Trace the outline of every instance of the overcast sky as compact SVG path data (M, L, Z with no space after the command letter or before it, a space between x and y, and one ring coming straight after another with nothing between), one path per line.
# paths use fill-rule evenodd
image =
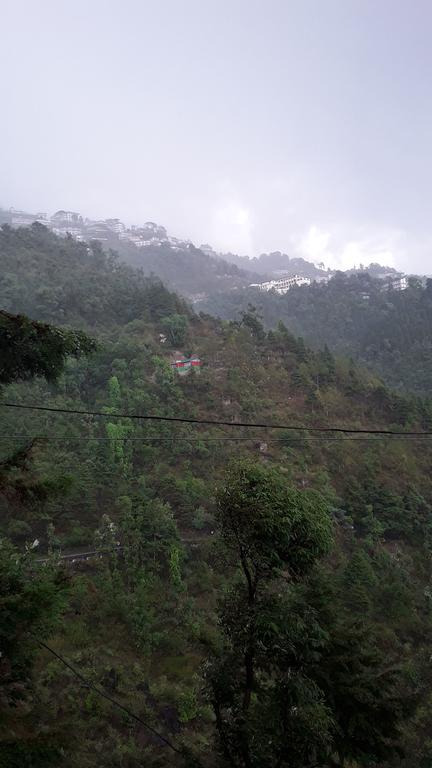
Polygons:
M341 267L378 260L411 271L432 272L432 70L432 2L428 0L49 0L1 0L1 35L0 206L52 212L59 208L73 209L95 218L117 216L130 224L153 220L166 226L171 234L213 244L216 248L252 255L278 249Z

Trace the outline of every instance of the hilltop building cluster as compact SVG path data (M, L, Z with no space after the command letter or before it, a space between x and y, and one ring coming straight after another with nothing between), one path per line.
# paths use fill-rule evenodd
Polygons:
M116 249L122 244L132 246L139 249L152 249L159 248L177 251L184 251L193 245L191 241L169 236L165 227L149 221L141 225L128 226L118 218L95 220L83 216L77 211L59 210L51 216L41 212L33 213L11 208L7 210L0 209L0 225L7 224L13 227L29 227L35 223L45 226L56 235L62 237L70 236L81 242L96 240L101 241L104 246ZM273 279L257 283L253 283L249 286L266 292L274 291L281 296L294 287L311 285L311 278L298 273L287 276L288 269L281 269L281 260L284 255L278 252L267 255L263 254L261 259L265 257L268 268L260 268L255 271ZM383 281L382 290L405 291L408 287L408 278L392 269L371 263L369 270L371 275ZM217 253L209 243L202 243L198 249L210 259L223 259L245 269L254 271L259 261L255 258L248 262L247 257L238 258L233 254ZM325 273L320 265L321 273L313 274L313 280L317 282L327 282L332 276L332 272ZM291 268L301 271L303 265L295 263L303 259L294 259ZM362 298L366 300L370 298L368 291L362 293ZM355 268L348 273L356 274ZM304 263L309 268L314 265ZM361 265L360 272L365 269Z
M106 242L118 239L139 248L158 247L165 245L174 250L187 247L191 242L168 236L165 228L153 222L147 222L141 226L135 226L127 227L119 218L110 218L102 220L94 220L83 217L79 212L60 210L50 217L45 213L31 213L11 209L7 211L0 211L0 224L6 223L14 227L27 227L35 223L42 224L59 236L64 237L68 235L79 241L87 241L93 239Z

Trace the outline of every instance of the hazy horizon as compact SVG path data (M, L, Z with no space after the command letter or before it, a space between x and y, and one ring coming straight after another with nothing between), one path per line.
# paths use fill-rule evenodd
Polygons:
M94 218L118 217L130 224L153 220L165 226L171 234L227 251L253 256L276 249L336 268L378 261L411 272L431 273L429 249L432 241L427 202L432 168L430 141L432 109L430 98L432 5L422 0L413 3L363 0L292 1L272 0L265 4L253 0L213 1L110 2L74 3L3 0L3 29L15 32L4 36L0 58L5 76L0 87L4 119L0 125L1 167L0 206L31 210L72 209Z

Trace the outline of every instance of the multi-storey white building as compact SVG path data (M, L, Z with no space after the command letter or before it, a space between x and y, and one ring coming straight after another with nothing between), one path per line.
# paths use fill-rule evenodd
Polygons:
M81 226L83 222L82 216L79 213L71 211L60 210L51 216L51 222L53 226L64 226L67 224L71 224L75 226Z
M402 276L392 281L391 285L393 290L400 292L406 290L408 287L408 280L406 276Z
M109 229L117 234L124 232L126 228L123 222L122 222L117 218L109 218L111 219L106 219L105 218L104 223Z
M256 287L260 290L265 291L269 291L273 290L279 294L284 294L294 286L310 285L311 279L297 275L286 277L257 284L251 284L251 287Z
M213 257L217 255L214 250L212 246L206 243L207 244L201 244L199 247L200 250L207 255Z
M406 276L399 275L398 277L389 279L382 286L381 290L385 292L392 291L400 292L404 291L409 287L408 280Z

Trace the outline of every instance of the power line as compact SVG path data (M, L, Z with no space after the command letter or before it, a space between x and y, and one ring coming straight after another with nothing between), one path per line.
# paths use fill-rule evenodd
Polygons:
M0 407L32 410L55 413L71 414L85 416L96 416L106 418L124 418L138 420L208 425L244 428L255 428L274 429L290 431L316 432L321 433L368 434L410 437L423 437L432 436L432 431L404 431L368 428L340 427L308 427L301 425L288 425L265 423L237 422L218 420L163 416L147 414L133 414L125 412L107 413L103 411L94 411L51 407L31 404L23 404L3 402Z
M92 690L98 695L107 700L112 704L123 711L130 717L145 727L155 736L173 751L184 758L189 757L181 749L177 748L174 744L155 729L151 725L115 699L110 696L104 691L88 680L63 657L53 649L29 631L28 633L35 641L38 645L46 650L56 658L66 667L88 688ZM194 757L197 768L203 768L200 762Z
M263 440L263 436L207 436L193 437L172 435L168 436L123 436L118 438L102 436L94 436L88 435L82 436L28 435L0 435L0 440L21 440L46 441L50 440L57 441L100 441L104 442L121 441L138 441L142 442L149 441L195 442L222 441L244 441ZM282 441L286 438L272 438L265 441L268 442ZM311 436L310 439L320 439L325 440L333 438L317 437ZM304 438L295 436L289 439L296 440L300 440Z

